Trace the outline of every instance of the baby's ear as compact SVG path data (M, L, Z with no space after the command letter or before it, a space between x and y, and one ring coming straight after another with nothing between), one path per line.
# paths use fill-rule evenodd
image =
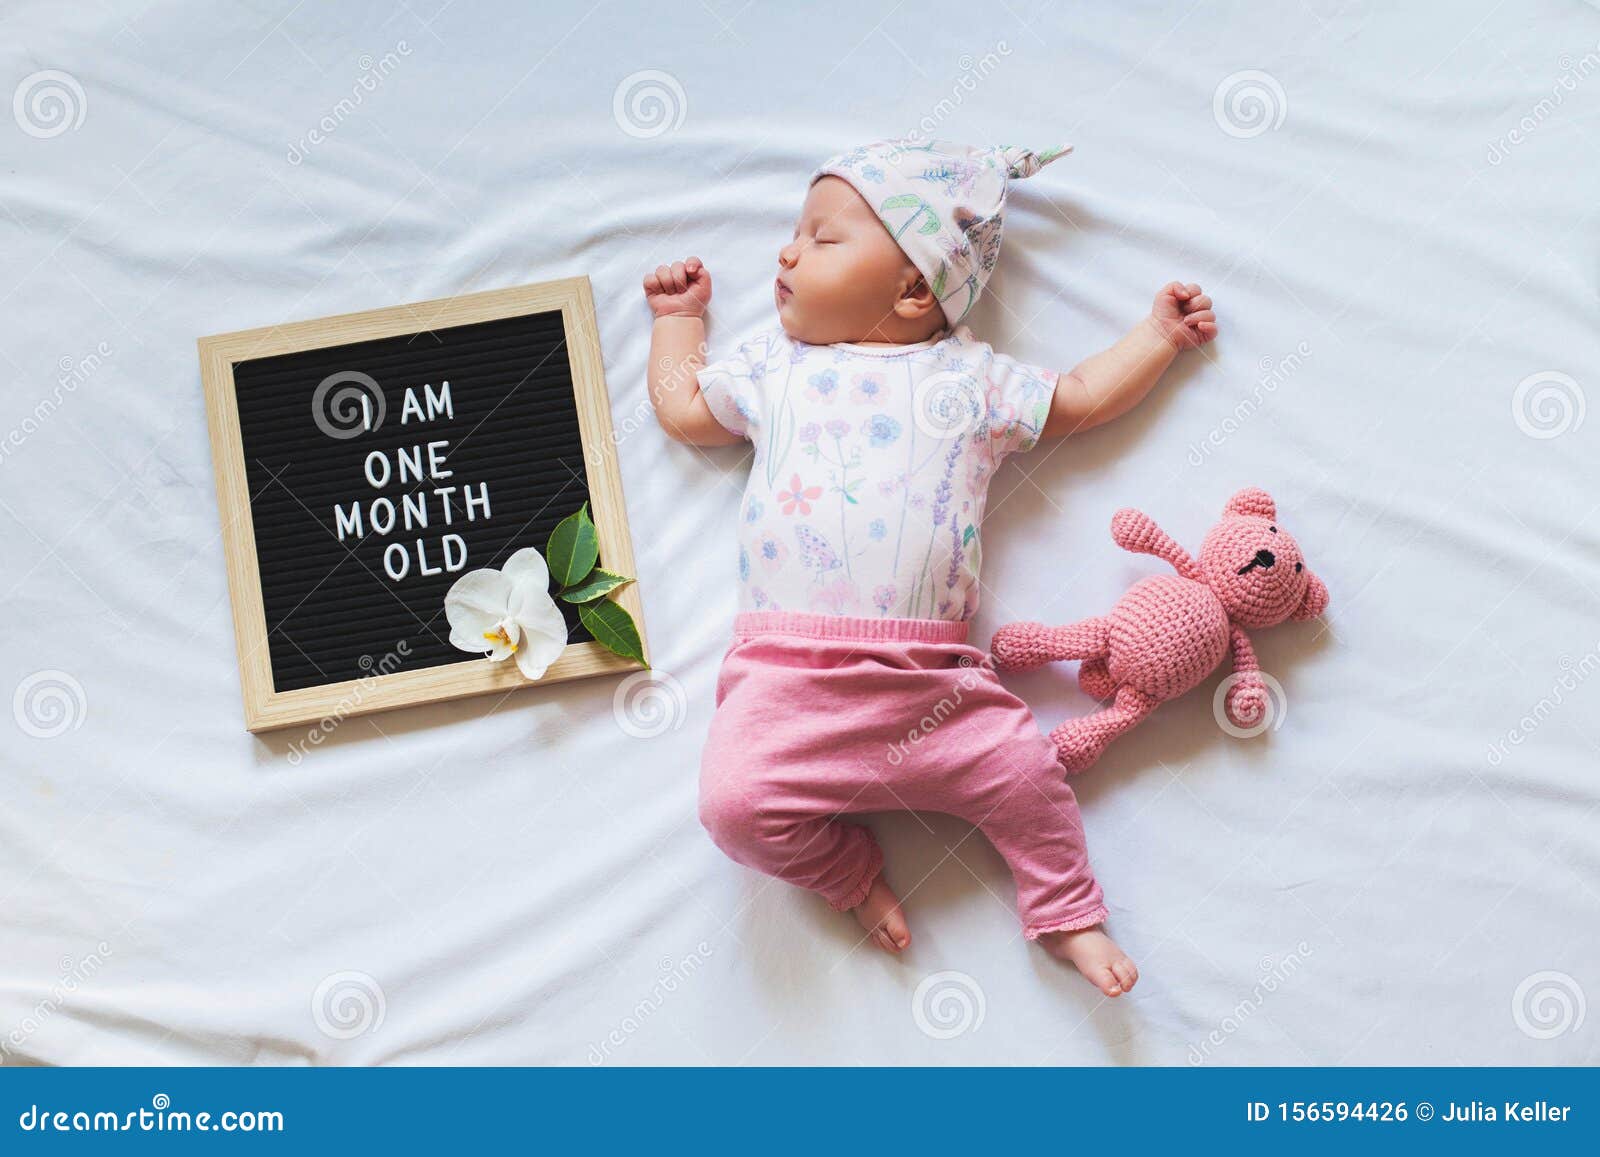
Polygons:
M1308 571L1306 575L1308 581L1306 590L1299 605L1291 615L1293 620L1305 620L1315 618L1323 613L1329 603L1329 593L1325 583L1313 573Z
M899 316L912 320L918 319L942 308L924 276L917 272L914 280L904 287L901 295L895 306L895 311Z
M1224 515L1247 515L1272 519L1276 519L1276 510L1274 501L1266 491L1260 488L1250 487L1241 490L1234 494L1225 507Z

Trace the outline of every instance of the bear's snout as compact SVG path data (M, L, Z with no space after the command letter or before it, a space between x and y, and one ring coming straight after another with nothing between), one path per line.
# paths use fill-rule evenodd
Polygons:
M1257 567L1270 568L1275 565L1276 559L1275 555L1269 550L1262 548L1256 552L1251 561L1239 569L1236 574L1243 575Z

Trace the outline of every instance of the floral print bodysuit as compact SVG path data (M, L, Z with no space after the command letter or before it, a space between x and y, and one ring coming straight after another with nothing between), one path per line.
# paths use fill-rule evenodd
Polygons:
M1033 448L1043 430L1058 378L1057 372L1023 364L996 352L961 325L937 338L907 346L807 345L774 328L742 344L732 356L698 371L699 386L718 422L754 444L754 460L741 505L738 562L741 610L794 611L849 616L963 620L973 617L979 604L980 528L990 477L1006 455Z

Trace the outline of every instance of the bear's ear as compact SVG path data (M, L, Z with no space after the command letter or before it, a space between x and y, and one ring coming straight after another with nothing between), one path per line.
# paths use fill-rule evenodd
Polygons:
M1265 490L1254 487L1239 490L1226 504L1224 515L1247 515L1272 519L1276 518L1275 502Z
M1329 603L1329 593L1325 583L1313 573L1306 571L1307 587L1300 603L1290 617L1295 620L1305 620L1315 618L1323 613Z

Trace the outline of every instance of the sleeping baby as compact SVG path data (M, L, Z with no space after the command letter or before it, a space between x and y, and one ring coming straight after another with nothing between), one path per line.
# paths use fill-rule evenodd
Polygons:
M715 710L701 765L700 817L717 845L738 863L819 893L836 910L852 912L875 945L897 954L912 940L900 902L884 877L882 851L868 829L844 816L907 809L951 813L979 827L1013 872L1024 935L1074 965L1109 997L1131 989L1138 970L1102 927L1108 912L1090 867L1079 810L1053 745L966 636L979 603L982 519L990 479L1005 457L1114 418L1140 402L1180 351L1205 345L1218 332L1210 300L1196 284L1171 283L1157 293L1152 311L1112 346L1061 374L995 352L963 324L997 264L1008 186L1067 152L890 141L859 147L827 161L813 176L791 241L780 250L773 292L778 324L707 365L704 320L712 294L711 275L697 257L660 267L643 281L654 318L649 376L652 401L663 429L677 441L709 447L749 439L755 452L738 517L739 608L718 677Z

